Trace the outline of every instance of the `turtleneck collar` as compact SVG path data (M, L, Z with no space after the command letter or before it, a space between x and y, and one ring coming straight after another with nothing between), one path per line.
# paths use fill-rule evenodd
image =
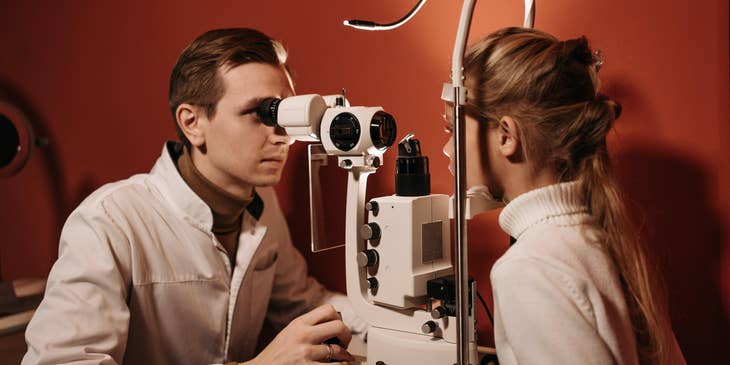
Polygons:
M184 147L184 151L177 161L177 167L183 179L187 184L205 203L211 210L213 219L213 223L211 229L214 234L225 234L234 232L240 229L242 213L253 199L253 197L246 199L241 199L229 193L217 186L200 173L200 172L194 165L188 149Z
M512 237L519 240L520 236L531 227L541 223L548 223L562 225L579 224L587 218L587 208L581 198L578 183L574 181L552 185L536 189L522 194L510 201L500 214L499 223L502 229Z

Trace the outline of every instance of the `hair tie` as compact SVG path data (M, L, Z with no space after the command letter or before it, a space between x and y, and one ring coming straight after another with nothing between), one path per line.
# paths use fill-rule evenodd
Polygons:
M600 50L595 50L593 53L593 58L592 56L593 61L593 65L595 69L596 72L598 72L604 64L602 51Z

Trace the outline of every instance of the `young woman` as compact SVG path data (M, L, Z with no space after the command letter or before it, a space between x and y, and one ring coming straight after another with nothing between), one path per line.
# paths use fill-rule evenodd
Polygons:
M636 238L611 174L606 135L621 111L620 105L599 92L598 70L601 60L590 49L585 38L562 41L541 31L519 28L507 28L491 34L470 47L464 61L467 91L466 120L467 186L485 185L495 198L509 202L499 216L500 226L516 241L490 271L494 298L495 341L500 364L685 364L673 333L655 279L650 275L641 244ZM451 106L446 104L447 130L452 129ZM443 149L448 156L454 151L451 140Z

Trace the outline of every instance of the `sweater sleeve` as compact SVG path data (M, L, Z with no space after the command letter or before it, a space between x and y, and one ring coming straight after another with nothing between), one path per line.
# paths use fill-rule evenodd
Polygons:
M496 263L491 273L495 307L495 336L496 348L500 363L504 365L517 364L611 364L615 363L609 348L599 335L596 328L592 305L584 293L585 284L564 272L539 260L530 258L512 258Z

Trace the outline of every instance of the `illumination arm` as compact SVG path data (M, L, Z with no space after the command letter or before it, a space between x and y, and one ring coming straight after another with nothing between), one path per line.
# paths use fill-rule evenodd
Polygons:
M356 29L372 31L382 31L395 29L403 25L413 18L416 14L422 7L425 4L426 0L420 0L416 5L410 12L400 19L394 22L386 24L382 24L370 21L364 20L346 20L342 23L345 25Z

